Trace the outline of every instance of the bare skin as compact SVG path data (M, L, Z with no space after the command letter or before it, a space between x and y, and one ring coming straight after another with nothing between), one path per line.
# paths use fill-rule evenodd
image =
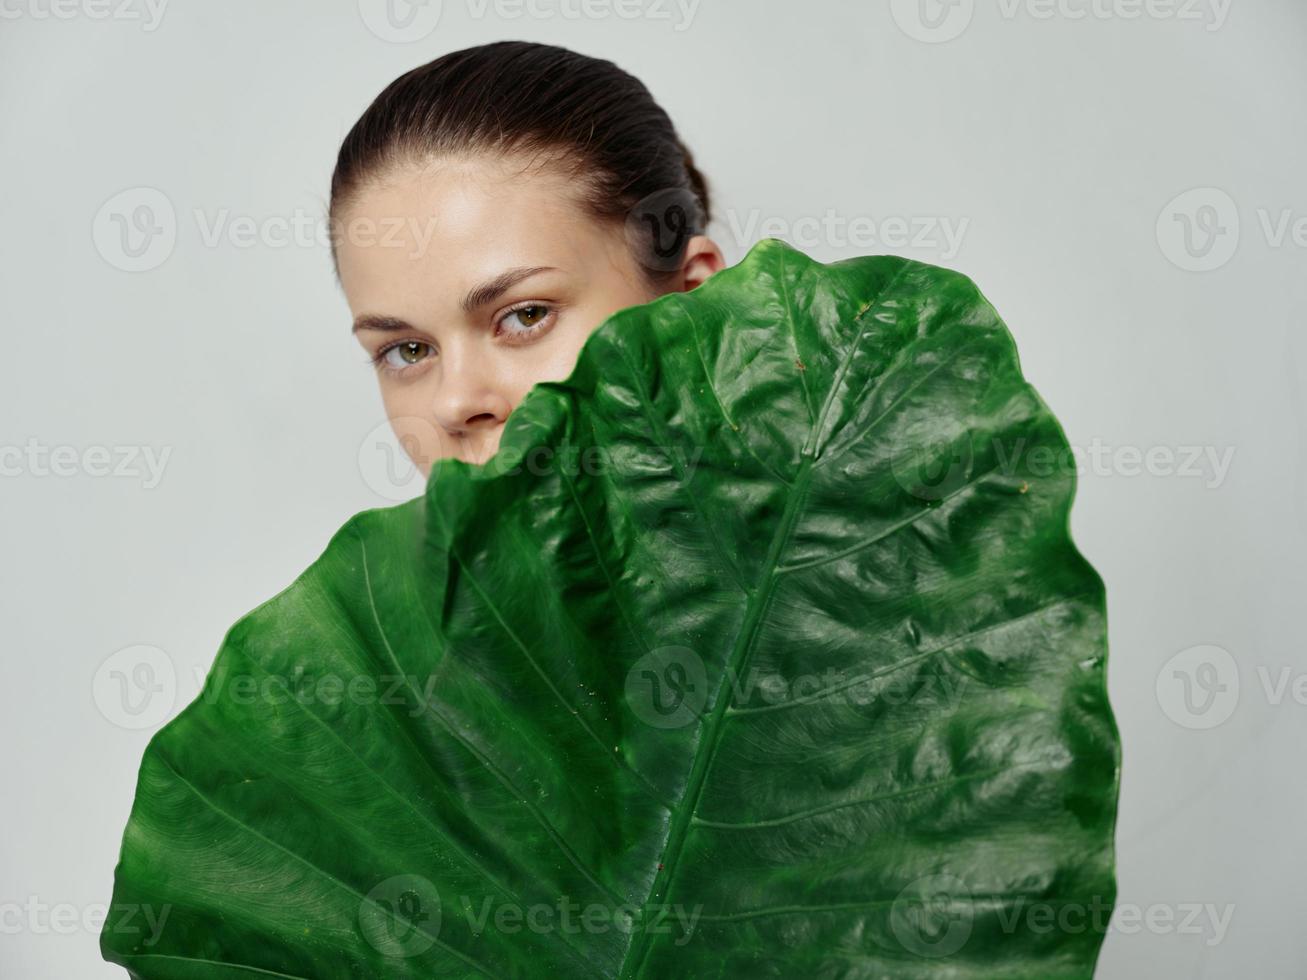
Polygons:
M615 311L656 298L628 244L622 224L597 222L577 202L574 181L552 168L524 168L523 160L480 155L432 161L429 166L396 168L370 184L338 216L337 265L358 341L373 359L386 413L406 453L426 477L436 460L449 457L482 464L495 453L508 416L535 383L567 378L587 337ZM690 290L726 265L721 250L709 237L692 237L669 285L672 291Z

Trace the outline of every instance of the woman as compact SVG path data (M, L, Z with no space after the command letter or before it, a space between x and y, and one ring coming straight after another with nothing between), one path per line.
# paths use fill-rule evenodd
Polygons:
M1021 377L1010 335L975 285L959 274L884 255L823 266L780 242L761 242L731 270L706 234L706 184L648 91L613 65L552 47L506 42L455 53L397 79L345 138L331 189L337 271L400 440L426 475L439 457L495 466L449 466L422 498L354 515L304 575L231 628L200 696L151 740L115 878L115 907L149 908L159 928L147 935L105 923L101 950L141 980L192 980L251 975L296 978L560 977L1089 976L1106 923L1059 932L1011 926L1027 909L1108 908L1119 750L1105 690L1103 586L1066 534L1074 472L1039 475L1025 461L1066 448L1059 426ZM512 460L526 450L604 450L584 474L562 465L525 478Z
M400 76L377 97L343 141L332 182L330 207L337 272L352 313L355 334L375 366L387 414L402 445L425 476L440 457L482 463L495 452L508 415L536 382L567 378L588 335L613 312L668 292L690 290L725 265L720 248L703 232L709 215L708 187L670 121L642 83L610 62L549 45L512 41L455 51Z

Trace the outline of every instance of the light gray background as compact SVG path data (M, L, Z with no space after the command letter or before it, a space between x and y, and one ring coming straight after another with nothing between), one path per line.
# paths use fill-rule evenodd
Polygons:
M99 960L97 934L143 749L151 733L195 695L228 626L291 582L352 513L402 497L385 476L381 406L321 246L282 242L280 221L320 220L337 143L373 96L398 73L458 46L521 36L611 58L643 79L672 115L714 186L718 239L734 263L761 234L787 238L822 261L887 250L961 269L977 280L1016 334L1025 370L1087 456L1072 522L1077 541L1109 585L1110 685L1125 748L1118 840L1121 919L1106 939L1101 978L1302 977L1307 971L1304 733L1307 651L1293 619L1304 606L1304 303L1307 275L1307 174L1307 10L1299 0L1027 0L772 3L701 0L690 11L671 0L537 0L529 6L446 0L433 30L413 42L389 39L382 9L368 0L172 1L156 23L143 0L2 1L0 28L1 453L4 639L0 695L6 750L0 760L0 974L28 979L122 976ZM141 187L163 195L175 213L175 247L156 237L134 272L115 223L139 215ZM112 671L131 668L137 644L155 648L157 695L142 714L122 709ZM123 475L101 475L100 446L118 467L121 445L170 453L157 483L138 461ZM903 248L890 218L966 229L958 250L937 234ZM224 218L253 226L253 242L228 234L204 240ZM28 448L72 456L53 471ZM890 240L849 242L872 227Z

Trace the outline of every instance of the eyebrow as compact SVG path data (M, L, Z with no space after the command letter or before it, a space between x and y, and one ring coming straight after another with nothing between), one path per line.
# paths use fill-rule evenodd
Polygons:
M460 303L461 309L468 314L494 301L514 286L528 278L545 271L553 271L556 267L540 266L510 268L469 290ZM352 328L355 333L361 330L398 331L413 330L412 325L400 318L385 315L363 314L356 318Z

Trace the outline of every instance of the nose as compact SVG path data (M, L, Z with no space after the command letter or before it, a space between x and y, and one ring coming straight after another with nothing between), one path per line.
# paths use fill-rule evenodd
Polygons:
M449 345L441 354L441 375L431 405L433 418L447 438L444 454L480 464L496 451L502 427L512 409L512 405L492 366L474 350L470 350L464 345Z

